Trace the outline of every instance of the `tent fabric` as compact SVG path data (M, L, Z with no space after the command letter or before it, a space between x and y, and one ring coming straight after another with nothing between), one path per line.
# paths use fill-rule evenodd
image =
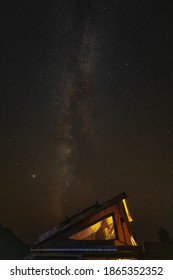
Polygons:
M42 235L38 242L32 248L52 248L53 244L55 246L64 240L81 241L87 240L92 242L97 240L104 241L112 240L114 242L114 246L133 246L137 245L134 239L133 234L131 228L131 222L132 220L128 211L125 201L126 196L123 192L122 194L108 201L101 205L96 204L96 207L90 207L88 211L84 211L79 214L81 215L75 215L73 219L69 219L55 228Z
M112 235L110 239L115 239L116 241L115 243L119 245L119 246L124 245L133 245L131 239L132 234L131 227L126 214L123 203L121 202L117 204L119 205L114 205L103 210L94 215L93 215L86 219L82 221L75 227L69 231L69 234L76 231L78 232L69 237L70 239L83 240L88 236L87 240L89 240L97 239L95 235L96 234L91 235L91 239L89 237L89 232L92 233L92 232L96 233L96 228L98 231L101 226L102 221L104 221L103 217L110 217L106 219L110 219L111 216L113 227L114 225L114 235ZM92 231L92 225L96 227L95 231ZM83 228L85 229L81 230L79 230ZM88 234L87 236L87 232L88 230Z

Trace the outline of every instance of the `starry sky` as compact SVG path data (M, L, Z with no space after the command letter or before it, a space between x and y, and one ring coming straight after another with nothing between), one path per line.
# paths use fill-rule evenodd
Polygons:
M172 21L173 3L168 0L51 0L1 0L0 5L0 127L1 134L0 141L0 223L12 229L16 235L26 242L31 244L39 234L56 225L66 216L70 216L94 204L96 200L102 202L124 191L128 194L128 204L134 219L133 228L138 241L148 240L157 241L159 228L164 226L173 237L173 97L173 58Z

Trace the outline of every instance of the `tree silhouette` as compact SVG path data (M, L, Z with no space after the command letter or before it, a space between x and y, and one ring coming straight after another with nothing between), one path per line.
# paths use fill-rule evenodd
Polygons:
M160 238L160 242L171 242L171 238L170 235L167 230L161 227L158 232L159 238Z
M0 226L0 259L2 260L17 259L19 260L24 258L29 252L29 246L25 244L17 237L14 234L11 230L11 229L5 227L1 225Z

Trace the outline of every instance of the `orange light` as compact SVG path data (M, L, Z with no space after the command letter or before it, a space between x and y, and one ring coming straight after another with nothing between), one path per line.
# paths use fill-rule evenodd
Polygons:
M133 236L130 237L130 238L133 246L137 246L137 244Z
M128 218L128 221L130 222L134 221L133 220L130 214L127 206L126 201L125 199L122 200L123 202L126 214Z
M101 227L103 227L105 232L105 236L106 240L109 239L114 239L115 237L114 227L113 224L113 219L111 215L110 217L109 217L94 224L90 226L79 232L78 232L70 237L69 238L69 239L82 240L90 240L90 239L92 235L92 239L96 233L99 229Z

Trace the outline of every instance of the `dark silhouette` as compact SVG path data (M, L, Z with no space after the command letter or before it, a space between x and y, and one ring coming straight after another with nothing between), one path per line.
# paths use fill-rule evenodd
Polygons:
M158 232L159 238L160 238L160 242L171 242L171 238L170 235L167 230L161 227Z
M106 232L105 229L110 227L109 226L109 225L107 221L105 220L103 220L100 227L96 233L95 238L97 240L106 240L107 238Z
M11 229L6 228L1 225L0 226L0 259L3 260L7 260L12 259L17 260L24 259L24 258L29 252L29 246L25 244L17 237L14 234L11 230Z

